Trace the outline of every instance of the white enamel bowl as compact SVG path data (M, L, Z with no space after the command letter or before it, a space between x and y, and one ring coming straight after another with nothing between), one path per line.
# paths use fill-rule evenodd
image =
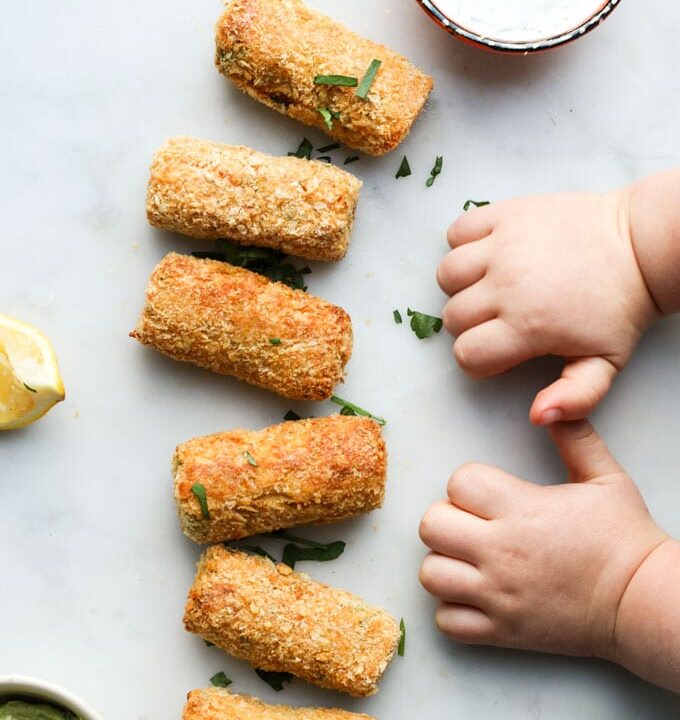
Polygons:
M80 720L105 720L102 716L87 704L69 692L49 682L33 678L16 675L0 675L0 702L17 696L44 701L69 710L75 714Z

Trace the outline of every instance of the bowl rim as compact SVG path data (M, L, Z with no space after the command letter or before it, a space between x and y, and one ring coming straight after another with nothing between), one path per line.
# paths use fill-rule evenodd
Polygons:
M435 5L436 0L415 0L429 17L451 34L468 43L491 51L514 54L525 54L551 49L569 43L590 32L608 17L622 0L607 0L599 10L578 26L563 33L551 37L538 40L513 42L499 40L487 37L471 31L460 25L443 14Z
M76 714L82 720L104 720L104 718L89 705L68 691L53 683L37 678L21 675L12 674L8 675L0 675L0 700L5 696L15 695L33 697L62 706Z

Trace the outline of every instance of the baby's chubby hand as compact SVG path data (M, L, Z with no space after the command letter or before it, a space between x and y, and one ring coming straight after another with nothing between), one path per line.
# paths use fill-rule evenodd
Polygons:
M419 528L422 540L432 551L422 564L420 576L423 586L441 601L436 617L440 630L459 642L502 646L581 656L593 656L614 660L661 682L642 652L640 638L651 631L642 627L647 616L666 639L677 635L677 623L664 625L663 615L654 610L632 580L638 574L644 586L651 585L642 569L655 552L665 553L665 544L674 544L652 519L639 492L587 421L555 424L550 430L569 472L569 484L548 487L536 485L487 465L464 465L453 474L448 485L448 498L430 507ZM672 602L667 603L669 617L676 616L677 569L673 583L669 562L655 568L660 586L672 588ZM663 684L678 685L678 671ZM660 654L660 640L648 655ZM678 666L677 650L672 661Z
M661 314L646 284L637 260L630 229L630 190L605 193L567 193L533 196L501 202L472 210L455 221L446 233L451 250L438 267L437 278L442 290L451 297L443 311L444 326L455 336L454 354L461 367L473 377L482 378L501 373L535 356L556 355L567 359L561 378L538 394L529 413L533 423L541 425L587 417L607 393L615 376L628 362L642 334Z

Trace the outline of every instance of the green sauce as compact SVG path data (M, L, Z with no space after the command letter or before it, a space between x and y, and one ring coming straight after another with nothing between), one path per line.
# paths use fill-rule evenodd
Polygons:
M72 712L62 707L36 700L36 701L17 699L11 699L6 701L0 700L0 720L80 720Z

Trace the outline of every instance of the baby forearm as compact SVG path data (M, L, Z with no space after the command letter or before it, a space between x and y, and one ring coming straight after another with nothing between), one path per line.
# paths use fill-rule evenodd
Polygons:
M629 190L629 218L632 240L639 264L653 298L664 314L680 312L680 168L656 174L635 183Z
M680 613L677 608L680 597L680 542L669 538L654 550L641 566L627 588L620 605L616 626L616 642L612 659L646 680L680 693Z

